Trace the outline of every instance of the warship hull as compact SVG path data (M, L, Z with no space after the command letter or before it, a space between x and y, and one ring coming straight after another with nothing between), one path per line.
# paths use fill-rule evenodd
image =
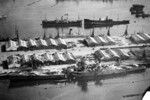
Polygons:
M112 76L110 77L118 76L122 76L123 75L124 76L130 74L138 73L145 72L146 68L147 67L140 67L142 68L137 68L125 70L125 69L118 70L108 71L103 71L105 72L101 71L89 71L79 72L75 72L71 73L71 76L75 78L80 78L95 77L99 77L103 78L106 77L104 78L108 77Z

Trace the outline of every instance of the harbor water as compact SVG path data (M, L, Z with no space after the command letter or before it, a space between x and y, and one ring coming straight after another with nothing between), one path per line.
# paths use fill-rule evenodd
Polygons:
M150 10L149 6L150 4L150 0L0 0L0 14L7 14L7 18L3 20L0 20L0 37L5 37L15 38L16 36L15 31L16 27L19 31L20 38L30 38L43 37L45 32L47 37L51 36L55 37L59 33L63 36L67 36L71 28L73 33L79 34L87 36L92 33L93 28L89 29L85 29L84 27L71 27L47 28L43 29L41 24L43 19L51 20L60 19L63 15L63 18L67 18L72 21L73 20L88 18L89 19L98 19L100 18L105 19L108 15L108 18L115 20L130 20L130 24L128 24L128 33L130 34L135 33L140 31L150 34L150 18L137 18L129 12L130 7L134 4L141 4L145 5L144 11L148 14ZM0 81L0 100L141 100L142 94L146 88L148 88L150 84L150 69L149 68L143 73L132 74L125 76L121 76L105 79L90 79L74 81L60 81L62 82L45 81L11 82L7 80L3 81ZM124 34L127 25L117 25L110 28L110 34L114 36L120 36ZM94 28L94 32L96 35L103 34L107 34L108 28L106 27L98 27Z
M149 18L135 18L135 16L131 14L129 10L133 3L134 4L141 4L146 5L144 9L145 13L149 13L150 9L149 7L150 1L148 0L0 0L0 12L8 15L7 19L3 20L0 20L0 36L3 37L15 37L15 25L19 31L21 39L22 38L28 38L43 37L43 33L45 32L47 37L51 36L55 37L58 32L63 36L68 35L70 29L72 29L72 33L75 33L83 35L90 35L93 29L84 29L83 27L79 28L75 27L69 27L49 28L43 29L41 24L43 19L52 20L59 19L63 16L64 19L67 18L72 21L73 20L88 18L91 19L100 19L98 18L105 19L108 15L108 18L110 18L114 20L130 20L130 24L128 26L128 30L129 34L130 34L141 31L148 33L149 33L150 30L149 25L150 27L150 22ZM126 25L118 25L110 28L110 32L112 36L113 35L121 36L124 32L126 28ZM108 28L102 27L96 27L98 28L94 28L95 32L95 34L99 35L100 34L106 34L108 30Z

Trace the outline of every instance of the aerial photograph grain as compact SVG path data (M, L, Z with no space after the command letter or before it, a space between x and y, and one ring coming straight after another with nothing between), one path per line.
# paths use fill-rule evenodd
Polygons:
M143 100L144 93L150 86L150 5L150 0L0 0L0 100Z

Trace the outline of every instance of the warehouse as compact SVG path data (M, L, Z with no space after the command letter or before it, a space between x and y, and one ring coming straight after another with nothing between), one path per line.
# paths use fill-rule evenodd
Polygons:
M86 45L90 47L94 47L94 46L98 45L97 41L92 37L88 37L84 40Z
M97 59L102 60L109 60L110 58L110 56L103 50L97 50L94 54Z
M146 40L144 41L146 42L150 42L150 35L146 33L137 33Z
M145 42L145 39L138 34L132 34L131 36L131 40L136 43L141 43Z
M109 36L104 36L104 37L108 43L108 44L112 45L116 44L115 40Z
M111 56L112 60L113 58L117 59L121 57L113 50L109 48L105 51Z
M28 48L27 41L26 41L19 39L18 43L19 45L20 46L16 49L19 50L27 50Z
M65 42L66 41L60 38L56 39L56 40L58 44L58 47L56 48L61 49L64 48L62 49L67 49L67 43Z
M8 43L7 41L5 45L6 51L12 51L17 50L18 46L16 42L11 40L8 41Z
M28 42L29 44L29 48L30 50L34 50L38 48L38 46L35 40L31 39L30 38Z
M48 45L46 41L40 38L41 39L37 40L38 43L40 48L44 49L48 48Z
M108 43L102 38L104 37L96 36L94 38L97 42L99 45L106 45Z

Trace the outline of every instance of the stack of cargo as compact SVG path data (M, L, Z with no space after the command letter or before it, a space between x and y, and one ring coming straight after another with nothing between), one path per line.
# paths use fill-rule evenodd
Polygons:
M111 45L113 45L117 43L109 36L96 36L94 37L88 37L85 39L84 40L86 45L90 47L97 46Z
M40 38L41 39L36 40L32 39L30 39L27 41L19 39L18 41L9 40L9 41L5 43L6 51L12 51L19 50L17 51L22 50L30 50L45 49L67 49L67 44L65 40L64 42L64 40L60 38L56 39L49 38L45 40Z
M57 52L52 54L46 53L39 54L25 55L17 55L9 56L7 59L9 66L8 64L8 68L13 68L15 64L16 65L19 67L24 66L32 67L31 66L35 67L47 65L48 67L48 65L52 65L67 64L72 64L76 63L76 60L73 54L68 52Z

